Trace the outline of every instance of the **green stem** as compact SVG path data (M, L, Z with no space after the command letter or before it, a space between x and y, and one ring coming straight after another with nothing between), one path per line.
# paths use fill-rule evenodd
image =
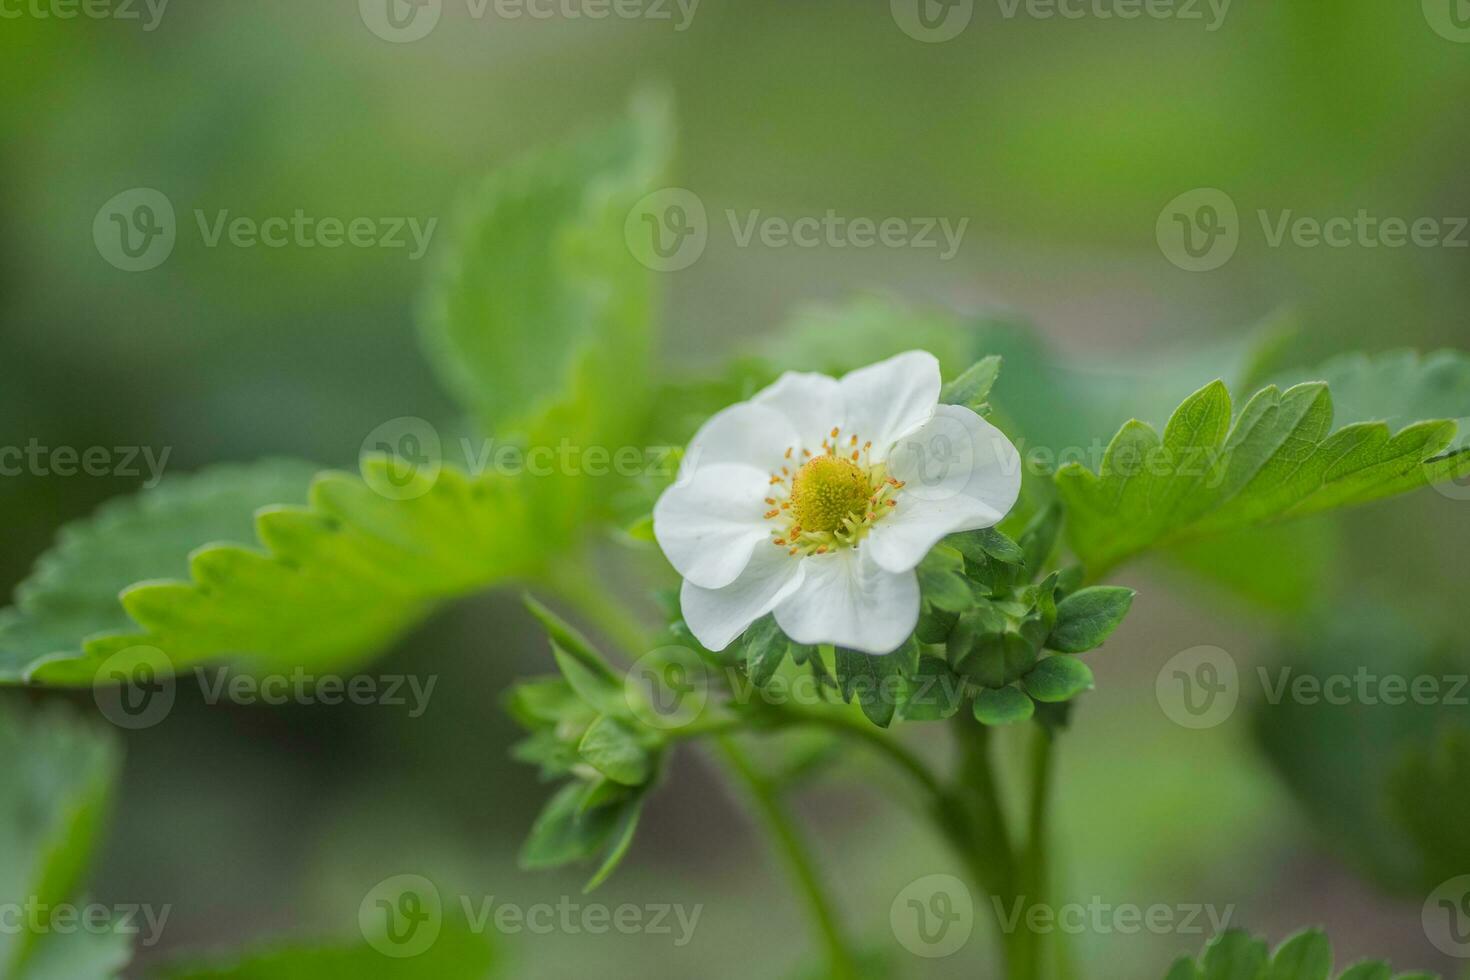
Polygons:
M793 705L785 705L780 708L777 724L781 726L794 726L801 725L828 728L844 736L858 739L886 756L915 779L925 791L936 798L943 797L945 789L923 760L883 731L866 722L838 711L814 709Z
M858 969L804 841L782 805L773 787L751 765L741 748L729 737L717 736L716 741L734 772L740 777L800 892L805 899L820 942L826 950L829 976L836 980L857 980Z
M1030 749L1027 829L1028 837L1018 870L1018 891L1026 913L1030 908L1045 906L1050 901L1051 887L1049 864L1049 817L1055 737L1047 726L1037 723ZM1011 980L1038 980L1060 976L1062 951L1044 936L1024 928L1017 931L1016 955L1009 967Z

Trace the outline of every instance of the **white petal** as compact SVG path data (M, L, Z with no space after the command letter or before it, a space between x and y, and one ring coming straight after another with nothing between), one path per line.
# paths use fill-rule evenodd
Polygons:
M920 597L916 574L912 571L896 574L882 569L866 555L866 548L841 548L825 555L808 557L803 563L806 577L797 590L775 607L776 621L793 641L805 644L828 643L871 654L887 654L902 644L911 634L918 621Z
M704 589L687 580L683 583L680 599L683 616L693 635L709 650L722 651L753 622L771 611L776 605L799 587L804 577L803 562L789 555L784 548L765 546L757 549L746 568L734 582L721 589Z
M898 443L889 460L889 473L906 484L897 496L897 506L876 523L862 545L880 566L895 572L914 568L934 545L948 533L994 526L1012 509L1020 492L1021 462L1018 451L1005 435L972 411L960 406L940 405L930 422Z
M771 538L772 524L763 519L769 475L750 466L718 464L700 467L665 490L653 509L654 533L662 551L681 576L704 588L719 589L732 583L746 567L756 546Z
M861 441L872 441L872 461L881 462L892 445L927 422L933 415L942 387L939 363L933 355L923 351L909 351L847 374L838 382L844 405L843 437L857 435Z
M783 452L797 439L796 431L783 414L772 407L743 401L728 407L710 418L698 431L687 447L678 478L683 481L700 468L713 465L739 464L760 469L767 477L781 465Z
M844 424L844 404L837 380L825 375L813 373L786 372L777 381L754 396L753 402L775 409L784 415L797 434L796 449L805 448L815 453L832 428Z

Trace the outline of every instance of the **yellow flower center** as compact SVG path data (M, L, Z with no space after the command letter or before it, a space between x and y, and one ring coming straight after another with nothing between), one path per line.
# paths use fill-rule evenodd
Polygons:
M806 449L800 450L802 461L793 474L789 465L770 476L771 494L764 502L770 507L764 518L782 523L786 529L773 532L772 542L792 554L823 554L836 547L857 547L872 525L897 505L897 495L904 483L887 476L886 466L870 462L871 442L861 443L855 434L842 442L839 428L833 428L817 455ZM787 448L784 458L796 466L796 447Z
M831 532L839 530L849 518L861 518L868 510L869 498L873 491L866 474L850 460L833 454L813 457L797 471L792 482L791 501L797 523L807 530Z

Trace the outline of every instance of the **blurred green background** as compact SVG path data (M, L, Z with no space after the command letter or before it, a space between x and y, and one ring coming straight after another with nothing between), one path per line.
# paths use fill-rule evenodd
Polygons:
M676 371L751 348L801 306L873 290L962 310L1009 308L1034 321L1042 343L1101 373L1146 372L1171 349L1228 347L1284 307L1295 311L1291 360L1308 365L1341 350L1467 345L1467 249L1270 246L1255 215L1443 217L1470 214L1470 137L1461 110L1470 94L1470 46L1436 34L1417 2L1234 3L1216 31L1205 20L1007 17L998 0L976 3L969 27L943 44L905 34L887 4L703 0L683 31L675 20L475 17L453 0L427 38L394 44L371 32L355 2L276 3L169 5L159 22L21 17L0 21L0 149L8 177L0 191L0 445L169 447L171 472L271 453L351 466L366 433L394 416L455 417L419 349L413 321L433 255L413 262L404 250L205 247L192 214L450 218L456 198L493 166L619 110L639 81L667 82L679 113L677 183L700 196L713 221L708 249L693 267L666 275L662 359ZM208 707L190 687L163 725L128 735L120 799L92 890L100 900L174 905L163 945L139 953L143 969L177 950L238 944L278 933L350 933L362 895L392 873L430 873L450 891L525 904L578 893L580 877L519 873L513 855L546 790L505 756L514 733L497 700L511 677L547 670L543 639L510 592L461 604L405 640L373 672L438 675L430 711L416 720L398 708ZM1124 573L1143 596L1096 666L1099 682L1061 756L1060 834L1068 894L1115 903L1209 903L1274 939L1303 924L1324 924L1343 955L1387 955L1401 965L1450 970L1419 925L1423 893L1396 896L1369 883L1347 844L1316 829L1262 755L1246 710L1208 732L1177 728L1156 708L1154 675L1177 652L1203 643L1226 648L1244 667L1269 660L1321 611L1356 606L1395 643L1453 637L1461 609L1470 503L1429 492L1343 517L1328 560L1286 602L1255 603L1154 567ZM582 969L649 978L783 976L809 945L800 913L732 795L700 754L686 753L648 813L631 858L596 901L704 904L696 939L682 949L660 936L515 936L503 940L519 977L560 977ZM888 904L907 882L952 864L903 802L857 760L813 784L802 805L853 928L889 947ZM740 247L727 229L725 213L969 219L961 249L947 262L933 250ZM0 478L0 575L9 590L62 525L140 480L26 475ZM1175 268L1155 241L1155 223L1167 201L1198 186L1223 189L1241 209L1241 246L1229 264L1205 274ZM160 189L179 212L178 245L160 268L129 274L103 261L91 233L103 202L134 186ZM1150 978L1205 935L1082 936L1090 975ZM899 961L912 976L972 976L990 936L978 925L969 951L946 962ZM1347 780L1392 746L1365 738L1337 761ZM903 733L922 753L944 754L944 732L915 724ZM72 700L88 712L91 698L6 691L6 702Z

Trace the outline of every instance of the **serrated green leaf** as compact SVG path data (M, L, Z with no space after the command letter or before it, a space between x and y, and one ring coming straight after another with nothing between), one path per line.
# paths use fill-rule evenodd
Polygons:
M1470 473L1470 450L1456 442L1456 417L1401 411L1397 420L1410 423L1393 433L1385 421L1355 420L1339 411L1335 430L1333 402L1326 383L1304 383L1283 391L1273 385L1255 394L1232 420L1230 398L1223 384L1215 381L1186 399L1170 420L1161 439L1152 427L1136 420L1126 424L1110 444L1097 474L1074 462L1062 467L1055 479L1068 511L1069 539L1094 576L1145 550L1335 508L1369 502ZM1470 376L1470 356L1437 355L1420 365L1421 372L1436 378Z
M975 718L983 724L995 726L1013 724L1029 720L1035 714L1035 705L1030 696L1013 685L996 689L987 688L980 691L974 700L973 711Z
M1023 678L1025 689L1037 701L1052 703L1064 702L1094 687L1094 680L1091 669L1082 661L1071 655L1060 654L1044 658Z
M1305 930L1285 940L1274 953L1263 980L1330 980L1333 962L1332 947L1326 935L1318 930Z
M653 295L652 275L633 256L623 236L626 217L637 200L660 185L672 149L668 100L651 94L637 99L628 117L565 145L536 151L495 171L459 206L455 228L430 293L422 323L426 348L447 385L491 433L521 431L531 419L558 408L569 378L612 396L600 400L605 414L617 417L644 388Z
M1327 937L1318 930L1305 930L1284 942L1272 956L1268 956L1266 943L1241 930L1231 930L1212 939L1198 962L1186 957L1175 962L1164 980L1328 980L1332 974L1332 949ZM1354 965L1339 976L1337 980L1388 980L1391 972L1388 965L1380 961L1366 961ZM1394 980L1438 980L1436 976L1426 973L1399 974Z
M653 772L653 757L649 748L642 743L635 731L615 718L604 715L595 720L583 735L578 750L582 759L613 781L628 786L638 786L646 782Z
M30 661L13 657L19 673L41 683L91 685L99 664L114 653L144 644L162 650L176 670L213 658L242 655L258 668L282 670L300 666L319 672L346 670L381 650L444 602L517 576L532 576L545 557L526 541L527 528L517 520L519 491L504 477L471 478L446 465L422 496L398 500L371 489L382 484L386 459L369 455L363 460L364 479L337 472L318 473L307 494L307 505L263 507L254 518L261 549L218 543L197 549L188 559L189 581L140 581L122 591L121 605L140 630L92 634L78 652ZM176 499L186 503L213 496L210 488L232 477L246 479L239 467L182 478ZM173 521L170 501L148 501L144 494L127 505L148 517L136 530L150 532ZM131 534L100 534L97 549L106 553L130 547Z
M518 680L506 693L504 699L507 712L524 727L530 730L556 725L572 715L584 715L587 707L562 676L552 676ZM582 721L589 724L593 717L587 715Z
M941 391L940 403L964 406L978 413L987 407L990 392L1000 372L1003 360L998 356L991 355L982 359L967 369L958 377L944 385Z
M411 957L389 957L362 941L314 946L295 943L277 948L211 957L208 962L190 963L181 962L156 974L156 980L489 980L497 957L484 936L471 931L463 922L445 923L432 944L423 952Z
M1083 589L1066 597L1056 607L1056 623L1045 643L1050 648L1064 653L1075 654L1085 652L1100 646L1121 623L1129 610L1136 592L1130 588L1111 586L1096 586Z
M267 505L304 502L315 467L300 461L265 460L255 464L218 466L195 475L167 477L154 489L107 502L94 515L63 527L53 548L40 558L30 576L16 588L16 606L0 614L0 683L27 680L47 662L81 660L88 644L104 644L108 637L137 633L137 627L119 602L119 594L136 582L181 577L189 572L189 551L210 541L252 541L255 510ZM91 683L90 672L72 683ZM60 675L65 669L58 667L46 673Z

